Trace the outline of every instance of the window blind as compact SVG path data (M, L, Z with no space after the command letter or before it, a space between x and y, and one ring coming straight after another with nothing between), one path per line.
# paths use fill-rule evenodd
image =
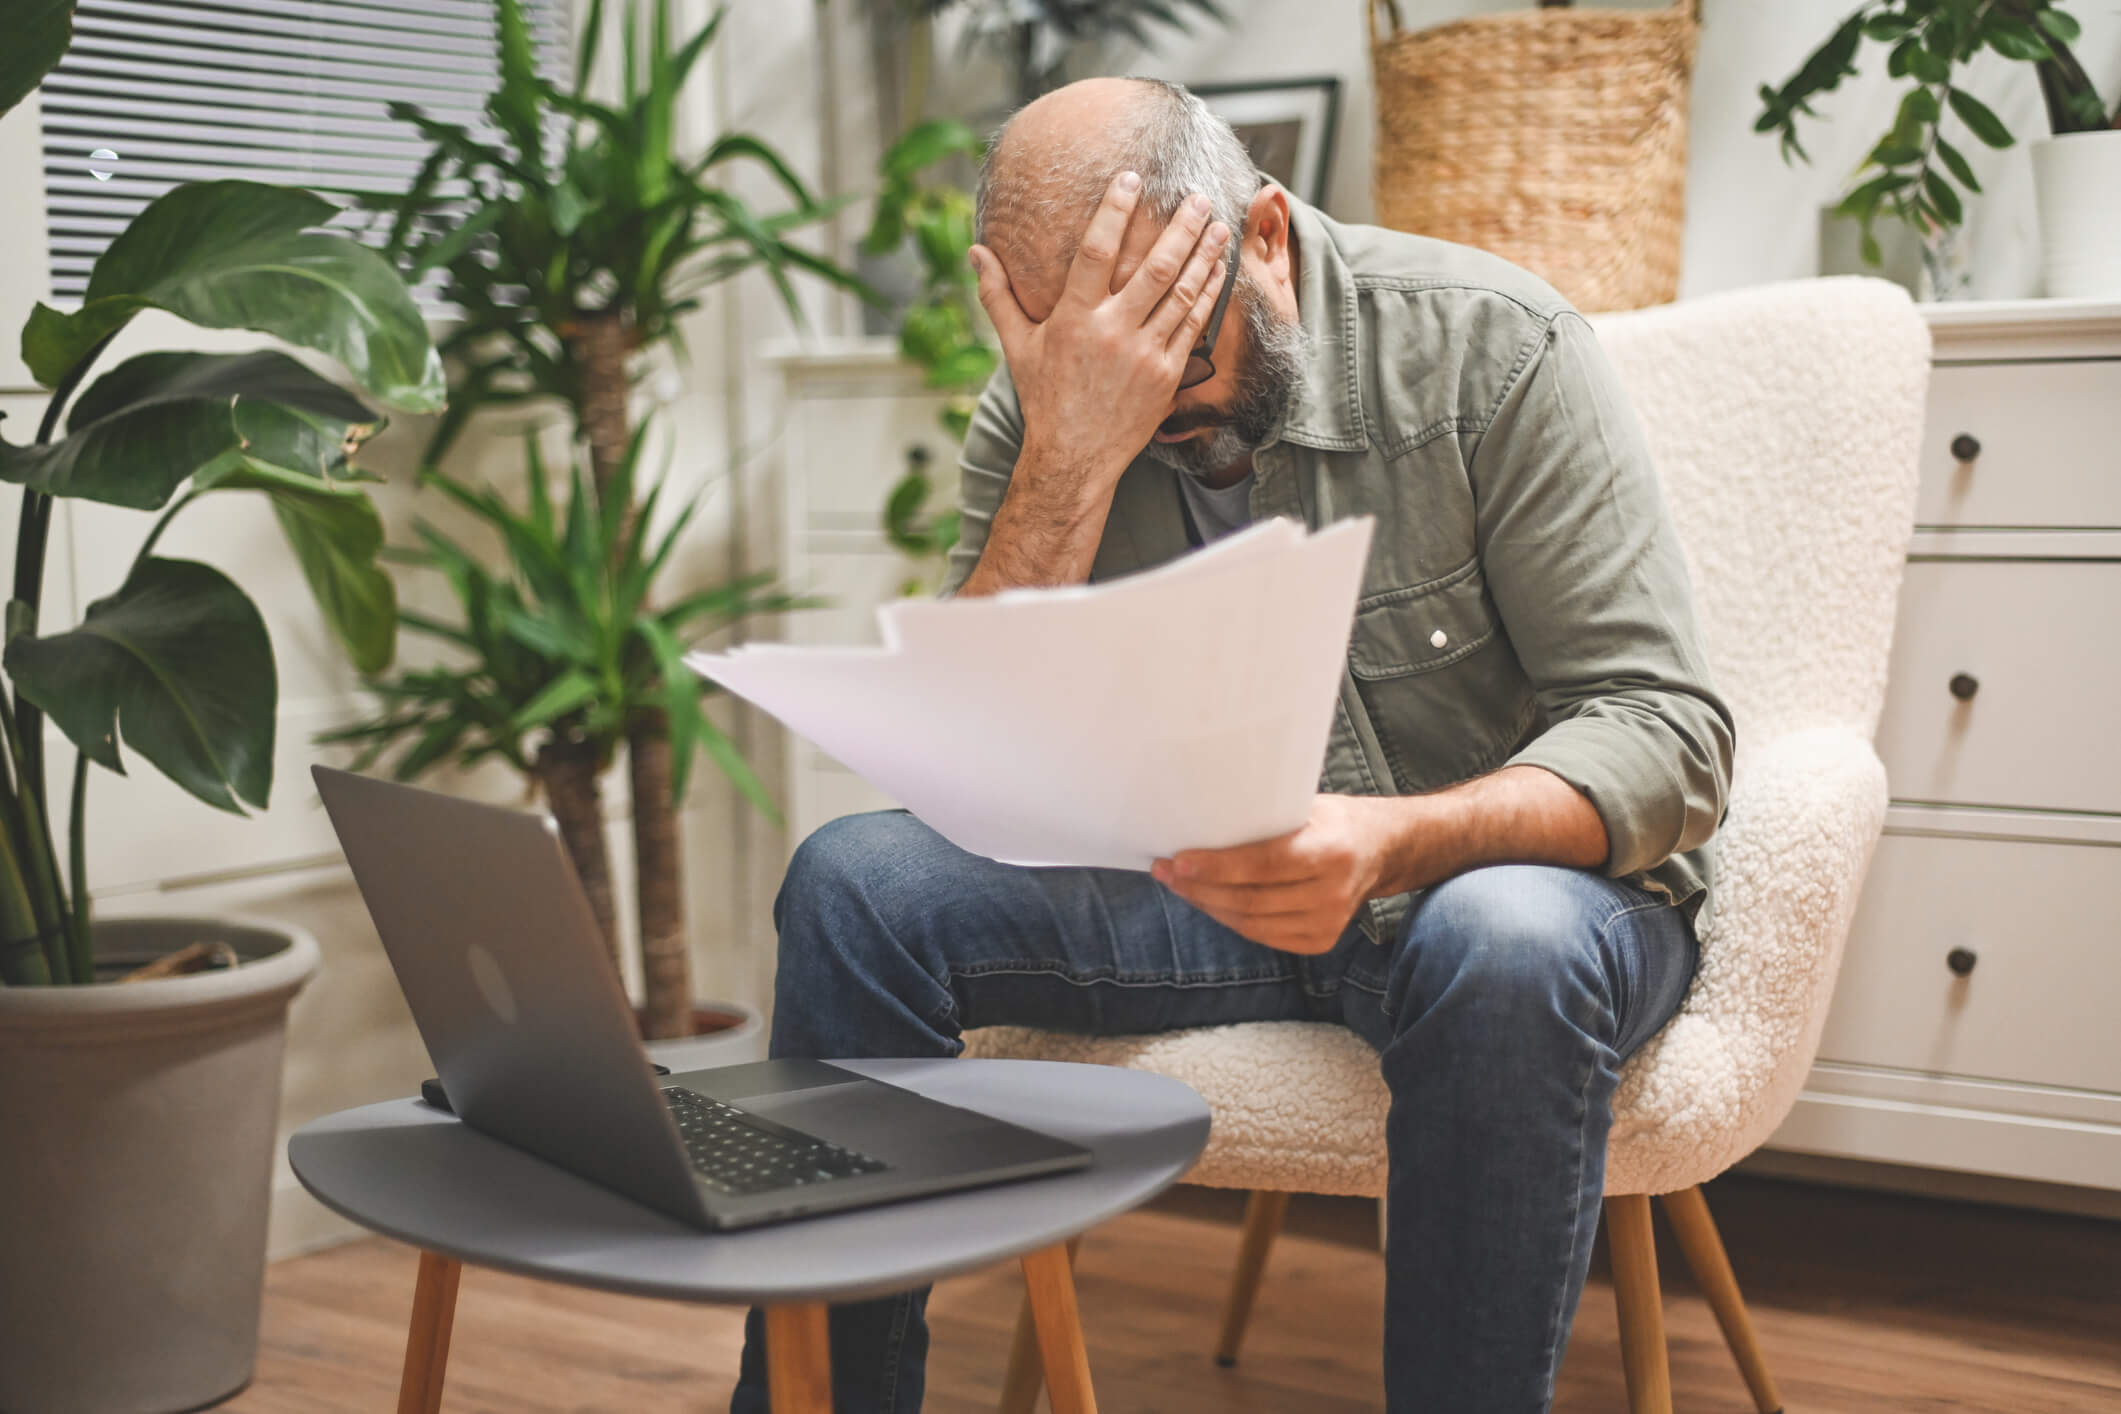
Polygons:
M41 89L42 149L53 295L66 302L80 299L95 258L150 200L182 182L234 178L303 186L329 194L407 188L428 149L413 128L388 118L386 102L408 100L436 118L483 130L483 102L499 80L493 0L79 0L72 46ZM563 83L572 58L568 0L523 0L542 67Z

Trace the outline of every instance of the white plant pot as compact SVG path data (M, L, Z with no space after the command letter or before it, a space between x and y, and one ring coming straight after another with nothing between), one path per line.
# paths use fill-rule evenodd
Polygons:
M0 1255L0 1409L9 1414L151 1414L199 1408L226 1398L249 1382L256 1352L287 1005L318 966L318 944L299 929L222 920L166 918L97 922L94 937L99 964L136 965L195 941L226 941L244 961L234 969L132 983L0 988Z
M2040 223L2046 294L2056 298L2121 298L2121 128L2062 135L2032 144L2031 150Z

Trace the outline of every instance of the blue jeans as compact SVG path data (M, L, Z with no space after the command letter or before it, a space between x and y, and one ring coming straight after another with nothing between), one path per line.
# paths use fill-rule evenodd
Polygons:
M815 832L795 853L775 907L780 945L771 1051L776 1057L954 1057L966 1028L1003 1024L1116 1035L1253 1020L1341 1021L1376 1046L1391 1095L1384 1376L1390 1411L1525 1412L1547 1409L1598 1226L1610 1105L1621 1063L1678 1009L1698 956L1691 926L1670 904L1597 874L1554 867L1510 866L1473 870L1423 893L1402 939L1380 948L1351 928L1330 953L1306 958L1259 946L1216 922L1140 872L1009 867L963 852L903 811L844 817ZM834 1308L829 1325L837 1414L912 1414L922 1403L926 1291ZM752 1312L732 1414L767 1414L761 1319Z

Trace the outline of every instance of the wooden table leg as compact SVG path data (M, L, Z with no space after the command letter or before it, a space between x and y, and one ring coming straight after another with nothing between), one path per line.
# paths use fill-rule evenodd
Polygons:
M436 1414L440 1406L462 1264L456 1260L423 1250L420 1255L399 1395L398 1414Z
M1028 1293L1020 1307L998 1406L998 1414L1034 1414L1037 1398L1043 1387L1043 1372L1040 1365L1036 1325ZM1080 1234L1066 1243L1070 1268L1074 1267L1082 1239Z
M1096 1414L1067 1244L1059 1244L1025 1255L1022 1260L1030 1309L1034 1320L1052 1414Z
M801 1303L770 1306L765 1309L765 1344L768 1369L768 1391L772 1414L831 1414L832 1404L828 1309L823 1303Z

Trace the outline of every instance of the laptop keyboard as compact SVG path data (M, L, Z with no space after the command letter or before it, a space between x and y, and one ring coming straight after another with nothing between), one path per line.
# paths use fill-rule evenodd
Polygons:
M760 1119L734 1106L676 1086L662 1089L693 1167L710 1188L731 1195L753 1194L883 1171L890 1166L871 1157Z

